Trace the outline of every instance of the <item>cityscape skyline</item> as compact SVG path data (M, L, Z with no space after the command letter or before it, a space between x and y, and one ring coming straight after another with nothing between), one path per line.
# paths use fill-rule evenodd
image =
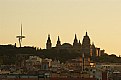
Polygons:
M0 35L1 39L0 40L0 44L12 44L17 43L17 47L19 45L18 41L15 36L19 35L21 21L23 25L23 33L26 37L27 38L23 40L23 46L30 46L41 47L42 49L46 48L46 42L48 34L50 34L53 45L51 46L55 46L58 37L59 35L62 43L63 43L67 42L73 44L74 35L77 34L78 40L79 38L82 42L83 37L85 34L86 30L87 30L92 42L102 49L105 49L108 54L115 53L116 55L120 55L121 53L120 47L121 41L120 35L121 33L120 29L121 23L120 24L121 18L121 8L120 10L121 5L121 1L119 0L96 0L98 1L92 0L51 0L53 1L45 0L0 0L0 28Z

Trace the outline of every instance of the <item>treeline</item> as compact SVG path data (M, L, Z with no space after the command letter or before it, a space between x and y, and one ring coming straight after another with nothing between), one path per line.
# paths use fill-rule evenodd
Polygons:
M82 56L82 53L74 51L75 50L61 49L55 49L57 48L47 49L49 50L45 49L43 50L35 48L36 47L25 47L19 48L12 46L13 47L8 46L10 47L1 47L0 45L0 64L17 64L17 63L27 59L30 57L28 56L40 56L42 58L50 58L54 60L54 59L59 60L62 62L64 62L70 59L73 59L78 58ZM103 55L99 57L91 57L91 60L95 62L106 62L117 63L121 63L121 57L117 57L117 56L113 54L114 55L103 54L105 55Z
M54 59L59 60L62 62L64 62L70 59L74 59L79 57L82 56L80 53L75 53L75 51L71 51L71 53L69 50L65 49L59 49L61 50L53 49L49 49L47 50L42 50L38 53L40 57L45 58L50 58L54 60Z

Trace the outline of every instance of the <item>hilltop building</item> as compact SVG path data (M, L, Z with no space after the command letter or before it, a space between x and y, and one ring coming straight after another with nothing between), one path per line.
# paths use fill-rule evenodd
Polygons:
M57 42L56 47L60 47L61 46L61 42L59 37L58 35L58 39Z
M71 53L73 52L74 53L80 53L81 55L84 54L86 58L87 57L88 58L89 57L96 58L98 56L102 56L100 55L104 54L104 50L100 50L100 48L95 47L94 43L91 44L90 42L91 42L87 32L86 32L85 36L84 36L81 44L80 40L77 39L77 35L75 33L74 42L73 40L73 45L72 45L69 43L65 43L61 44L61 41L59 35L57 41L57 42L55 47L52 47L51 38L50 40L50 35L48 35L48 37L46 45L46 49L50 49L55 48L59 51L60 50L65 50Z
M48 39L46 45L46 49L51 49L52 45L50 37L50 35L48 35Z
M83 39L82 43L82 47L81 50L82 48L82 53L84 53L86 57L92 56L90 55L90 51L91 47L90 49L91 44L90 43L90 39L86 31L86 34Z

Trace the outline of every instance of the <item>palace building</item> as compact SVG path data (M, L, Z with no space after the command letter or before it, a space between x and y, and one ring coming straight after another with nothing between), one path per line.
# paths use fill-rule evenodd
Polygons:
M46 45L46 49L50 49L55 48L58 50L66 50L71 53L72 52L83 54L84 54L85 57L91 57L96 58L94 57L101 56L103 53L104 55L104 50L100 50L100 48L95 47L94 43L91 44L91 42L87 32L86 32L85 36L84 36L81 44L80 40L78 40L76 34L75 35L74 42L73 40L73 45L69 43L65 43L61 44L60 37L58 36L57 42L55 47L52 47L51 38L50 40L50 35L48 35L48 37Z

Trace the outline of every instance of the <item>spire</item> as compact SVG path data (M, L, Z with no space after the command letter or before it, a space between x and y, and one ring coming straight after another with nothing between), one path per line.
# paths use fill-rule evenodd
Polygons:
M59 35L58 37L58 41L60 41Z
M50 34L48 34L48 37L50 37Z
M77 37L75 33L75 36L74 43L78 43Z
M59 36L58 37L58 38L56 46L57 47L61 45L61 42Z
M90 39L87 33L87 32L86 30L86 34L83 39L82 44L82 53L85 53L85 56L88 57L90 56Z
M81 43L79 39L79 41L78 46L81 47Z
M48 40L50 40L50 34L48 34Z
M87 31L86 32L86 36L88 36Z
M50 34L48 34L48 39L46 45L46 49L51 49L52 43L51 44Z
M76 34L75 33L74 43L73 41L73 46L76 47L78 46L78 42Z
M77 40L77 37L75 33L75 40Z

